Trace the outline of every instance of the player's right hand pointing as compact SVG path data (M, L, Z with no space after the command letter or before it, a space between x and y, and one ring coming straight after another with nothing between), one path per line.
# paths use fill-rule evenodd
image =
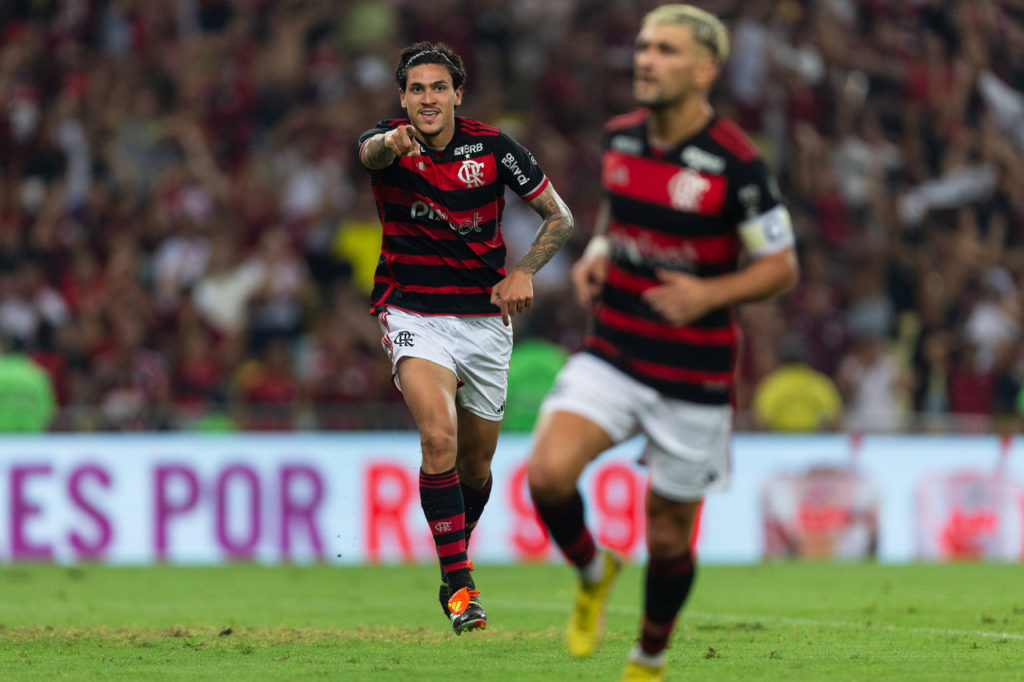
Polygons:
M411 125L402 125L384 134L384 143L386 147L400 157L416 157L420 155L421 151L419 140L415 136L415 127Z

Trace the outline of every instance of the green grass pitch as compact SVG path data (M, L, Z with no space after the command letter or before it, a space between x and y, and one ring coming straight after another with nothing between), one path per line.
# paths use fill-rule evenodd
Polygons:
M436 604L437 569L429 566L265 566L243 564L218 567L147 566L141 567L10 565L0 567L0 680L90 679L95 680L514 680L617 680L636 633L643 576L639 565L627 569L610 599L607 639L592 659L573 661L564 652L562 639L573 578L568 567L556 565L478 566L475 575L490 622L487 630L454 637ZM783 563L745 566L703 566L669 649L669 680L1024 680L1024 566L1005 564L964 564L881 566L872 564Z

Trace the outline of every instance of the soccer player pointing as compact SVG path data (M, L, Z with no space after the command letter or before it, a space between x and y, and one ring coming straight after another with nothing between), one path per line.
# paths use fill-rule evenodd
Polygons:
M566 638L572 655L589 656L598 645L605 601L622 564L618 555L598 548L585 522L584 503L576 484L586 465L608 448L640 432L646 436L641 457L651 471L646 505L648 558L640 638L628 657L624 680L663 680L666 648L678 614L688 595L695 574L691 535L702 496L727 484L732 389L738 334L731 306L780 294L794 286L799 274L789 216L754 146L735 124L715 114L707 95L729 51L727 31L717 18L688 4L660 6L646 16L636 40L634 56L634 95L641 109L611 120L606 127L602 173L604 196L594 237L571 274L579 299L593 306L593 323L581 352L570 358L543 404L528 468L528 482L538 512L580 578ZM739 268L743 250L752 259L749 265Z
M467 551L470 535L481 515L492 486L490 463L496 448L505 400L513 337L511 318L532 306L532 277L571 236L573 217L528 150L493 126L454 115L462 100L465 75L460 57L443 44L420 42L402 50L396 72L400 101L408 117L382 121L360 137L359 159L371 172L372 189L383 231L381 253L371 297L371 313L376 314L383 333L382 343L393 364L393 377L414 418L421 440L420 498L443 571L439 600L456 633L486 627L486 618L471 574ZM505 187L509 187L540 215L542 222L528 252L506 272L506 250L501 231Z

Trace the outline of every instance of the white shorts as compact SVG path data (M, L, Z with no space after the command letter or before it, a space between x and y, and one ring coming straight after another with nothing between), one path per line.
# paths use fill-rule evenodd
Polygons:
M397 388L401 390L396 368L400 360L407 357L421 358L450 369L458 379L457 403L480 418L500 422L504 412L513 339L512 327L503 325L500 316L484 316L464 317L440 315L422 315L388 307L377 315L383 333L382 344L392 363L393 378Z
M616 444L642 432L646 438L640 460L651 469L651 488L661 496L678 501L697 501L708 492L726 489L730 480L729 450L733 408L729 405L707 405L670 398L629 376L603 360L586 353L574 354L557 376L554 386L540 408L542 414L557 411L576 413L597 424Z

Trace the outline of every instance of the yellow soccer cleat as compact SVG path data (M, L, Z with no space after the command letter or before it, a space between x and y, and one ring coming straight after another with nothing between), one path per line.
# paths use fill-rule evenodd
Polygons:
M665 672L666 656L664 651L654 655L645 654L639 646L635 646L630 652L625 670L620 682L663 682L665 678Z
M632 662L628 662L620 682L663 682L665 678L664 675L664 666L656 667L647 666L640 663Z
M609 550L602 550L604 565L604 575L600 581L592 585L585 585L581 580L577 585L573 609L570 616L567 632L567 645L570 654L576 657L585 657L591 655L596 649L597 645L604 633L605 619L605 606L612 587L623 566L622 558L617 554Z

